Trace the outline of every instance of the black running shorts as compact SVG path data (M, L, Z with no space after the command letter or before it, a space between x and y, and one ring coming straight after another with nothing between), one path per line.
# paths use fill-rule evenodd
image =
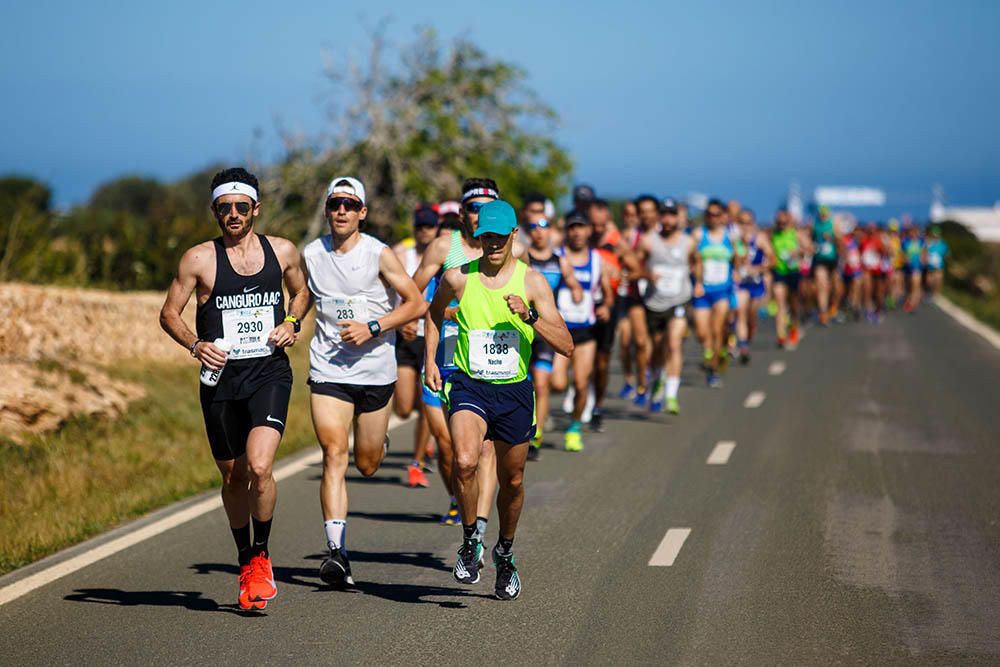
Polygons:
M291 382L268 382L245 399L211 401L211 389L202 385L201 394L201 405L207 433L213 456L217 460L233 460L245 454L247 438L252 428L261 427L271 427L283 435L291 391Z
M395 346L395 354L398 366L404 366L413 368L419 372L422 369L425 349L423 336L419 336L413 340L404 340L401 335L397 335Z
M308 384L312 393L333 397L339 400L353 404L355 416L366 413L378 411L386 406L393 396L395 383L391 383L387 385L362 385L342 383L316 382L309 380Z

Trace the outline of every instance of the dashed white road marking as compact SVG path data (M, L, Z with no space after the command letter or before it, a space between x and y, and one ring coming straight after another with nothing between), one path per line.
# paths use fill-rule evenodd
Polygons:
M62 561L21 579L0 589L0 606L25 595L34 590L130 547L201 516L222 506L221 498L216 495L172 513L160 519L117 538L98 545L69 559ZM292 476L322 461L322 452L318 451L279 466L273 472L274 478L279 481ZM390 431L412 419L400 419L393 415L388 426Z
M691 528L672 528L669 529L648 563L649 566L663 566L668 567L673 565L685 541L691 532Z
M768 368L768 375L774 376L781 375L786 369L786 362L778 360L778 361L772 361Z
M736 445L735 441L720 441L714 447L708 457L706 463L709 465L725 465L728 461Z
M752 391L747 397L744 402L744 408L757 408L763 403L766 397L765 393L761 391Z

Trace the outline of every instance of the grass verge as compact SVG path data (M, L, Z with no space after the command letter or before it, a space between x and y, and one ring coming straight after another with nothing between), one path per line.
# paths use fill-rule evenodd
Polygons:
M0 438L0 536L0 575L104 531L117 524L196 493L219 486L219 479L204 432L198 396L198 368L193 362L180 365L150 364L108 370L112 375L145 385L148 397L134 403L126 414L117 419L74 418L56 431L28 438L23 445ZM286 455L315 444L308 408L309 394L305 381L308 371L308 336L304 336L290 352L295 376L288 423L278 456Z

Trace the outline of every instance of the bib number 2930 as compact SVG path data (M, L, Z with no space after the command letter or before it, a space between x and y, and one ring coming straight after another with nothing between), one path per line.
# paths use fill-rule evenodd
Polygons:
M520 348L520 333L515 330L494 331L490 330L471 330L469 336L469 353L470 371L473 378L484 380L501 380L515 378L519 370Z

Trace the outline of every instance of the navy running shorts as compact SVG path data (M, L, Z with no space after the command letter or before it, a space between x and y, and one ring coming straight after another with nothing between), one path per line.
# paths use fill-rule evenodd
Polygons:
M536 434L534 395L531 379L527 378L519 382L506 384L496 384L474 380L461 372L455 372L451 377L447 389L449 404L449 416L464 410L473 412L481 417L487 424L486 438L497 440L511 444L525 444Z

